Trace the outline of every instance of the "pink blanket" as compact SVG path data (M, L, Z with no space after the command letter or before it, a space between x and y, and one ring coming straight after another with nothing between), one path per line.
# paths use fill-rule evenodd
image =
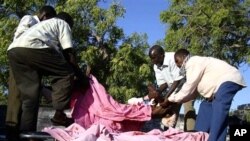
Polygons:
M107 93L102 85L98 83L98 82L94 76L90 76L90 87L87 91L83 92L77 91L74 92L74 97L72 101L74 107L72 115L76 122L70 126L64 129L59 128L55 127L49 127L44 129L43 131L49 133L53 137L59 141L185 141L206 141L208 138L208 134L203 132L183 132L179 130L171 128L164 132L157 129L152 130L146 133L138 131L143 123L151 118L151 107L144 105L131 105L121 104L117 102Z
M168 129L168 130L163 132L157 129L151 130L152 131L146 133L138 131L134 131L118 133L110 133L106 128L104 125L96 124L87 129L85 129L81 126L75 123L65 129L55 128L52 127L46 128L45 127L44 131L49 133L53 137L59 141L207 141L208 139L208 134L203 132L183 132L179 130L172 128Z
M106 91L104 87L100 84L94 76L90 76L90 88L85 91L74 91L73 95L72 102L74 106L72 116L75 120L75 122L85 128L89 128L92 124L99 124L103 125L111 132L115 132L134 131L139 130L145 121L151 120L151 107L147 105L133 105L123 104L119 103L112 98Z

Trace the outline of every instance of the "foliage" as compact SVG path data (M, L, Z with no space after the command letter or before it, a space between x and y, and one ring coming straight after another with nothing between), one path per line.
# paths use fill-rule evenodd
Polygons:
M145 52L148 47L149 47L147 43L146 44L147 37L144 35L141 36L137 34L134 34L129 38L122 44L120 48L111 60L110 71L110 76L107 80L107 84L109 85L108 89L111 94L118 99L122 101L135 96L138 97L144 95L146 95L146 87L147 81L152 81L153 75L151 74L152 70L150 66L148 65L149 63L149 58L145 56Z
M0 105L7 105L7 95L5 95L1 93L0 94Z
M162 22L166 23L170 25L170 27L166 35L165 42L167 46L167 50L175 51L180 48L186 48L194 54L216 57L227 61L231 64L235 66L239 66L243 62L249 62L250 50L250 27L249 29L250 21L250 0L172 0L172 4L168 10L161 12L160 19L161 17Z
M245 122L249 124L250 124L250 109L248 108L243 108L245 109L241 109L233 110L229 112L229 116L234 117L236 117Z
M250 122L250 111L247 111L246 114L246 120L249 124Z
M145 95L146 91L146 82L152 80L151 68L149 65L149 58L145 56L145 51L150 46L146 43L147 37L144 35L139 35L135 33L132 36L125 39L121 46L118 48L112 47L112 45L106 45L109 51L104 52L101 48L101 50L93 46L88 47L86 51L82 52L82 60L86 60L91 67L92 68L92 72L107 89L113 97L121 102L125 102L128 99L135 96L140 96Z
M8 71L8 63L7 56L6 52L8 47L12 41L15 29L18 24L19 21L24 15L29 14L35 14L35 11L38 11L38 8L42 5L44 5L44 1L40 0L33 1L35 0L26 1L22 0L18 1L13 0L9 0L7 1L1 1L0 4L0 20L1 18L0 25L0 43L1 41L0 48L0 87L1 85L0 93L2 94L1 98L4 98L0 100L1 101L5 101L6 96L5 94L7 89Z
M0 32L0 51L1 55L0 60L0 72L1 70L0 79L0 85L5 87L1 91L7 91L8 65L6 51L12 40L15 29L19 21L24 15L29 14L34 15L42 5L53 5L58 13L62 11L68 12L74 19L73 35L74 45L77 51L78 60L80 65L87 64L91 67L91 71L97 78L107 89L113 97L124 103L129 98L133 96L145 95L145 87L146 81L152 80L151 68L149 65L149 59L145 53L148 48L147 39L146 35L142 35L134 34L126 38L122 29L116 25L116 22L119 17L123 17L125 10L119 3L118 1L114 1L108 8L101 8L100 3L106 2L99 0L18 0L20 1L13 0L9 0L1 3L0 10L1 25ZM46 79L44 82L48 82Z

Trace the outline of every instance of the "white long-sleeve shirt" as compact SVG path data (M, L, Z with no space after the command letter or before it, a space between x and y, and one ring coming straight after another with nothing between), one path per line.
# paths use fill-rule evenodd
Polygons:
M58 18L52 18L39 23L31 27L18 38L12 42L8 49L9 50L13 48L19 47L26 48L40 49L45 48L53 48L59 51L69 48L72 48L73 46L71 31L71 29L69 25L63 20Z
M16 30L14 34L14 40L16 39L23 33L31 27L36 24L40 22L39 18L35 15L36 16L29 15L25 15L20 21L18 26L17 26Z
M206 98L212 98L217 91L221 84L228 81L236 83L243 86L246 86L245 82L242 75L241 74L236 68L221 60L214 58L210 57L192 56L187 62L185 66L186 72L186 81L179 92L175 94L172 94L168 99L169 101L174 102L185 102L190 100L194 98L196 93L195 94L196 89L200 95Z

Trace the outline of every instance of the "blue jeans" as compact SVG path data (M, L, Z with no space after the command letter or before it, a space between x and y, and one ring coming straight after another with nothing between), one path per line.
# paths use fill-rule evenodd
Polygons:
M199 131L208 132L209 134L209 141L224 141L226 140L228 121L228 115L233 98L237 92L243 88L242 86L237 84L233 82L225 82L220 85L220 86L218 90L215 94L215 95L214 99L210 102L204 100L200 105L199 111L196 120L195 130Z

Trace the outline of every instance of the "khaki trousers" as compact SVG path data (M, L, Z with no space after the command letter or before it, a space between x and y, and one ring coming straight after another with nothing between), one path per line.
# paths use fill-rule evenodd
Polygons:
M194 100L190 100L192 101L189 101L185 103L183 103L184 109L184 131L190 131L194 130L196 118L196 115L194 107Z

